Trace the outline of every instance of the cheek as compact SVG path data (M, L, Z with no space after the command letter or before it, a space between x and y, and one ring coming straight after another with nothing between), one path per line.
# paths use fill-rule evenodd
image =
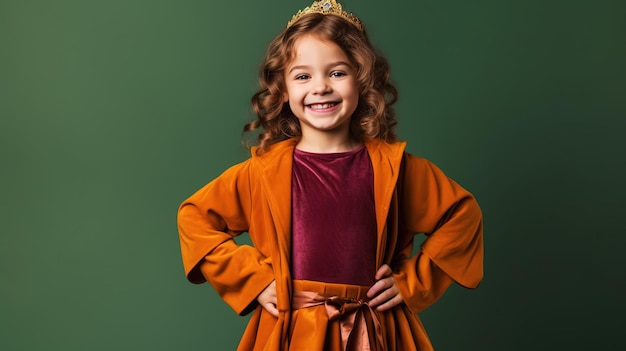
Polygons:
M350 94L354 99L359 100L362 95L360 87L359 88L358 84L355 84L351 87Z
M284 99L282 99L284 103L289 102L290 98L290 96L293 96L294 90L293 86L290 86L290 84L286 82L285 82L283 87L282 98Z
M287 86L284 91L283 94L282 99L283 97L283 102L293 102L298 101L304 98L305 92L302 88L296 85L291 85L293 86Z

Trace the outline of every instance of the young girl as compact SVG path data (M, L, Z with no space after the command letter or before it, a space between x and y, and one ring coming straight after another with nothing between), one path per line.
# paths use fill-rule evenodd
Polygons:
M243 129L249 131L262 128L258 146L253 148L251 158L231 168L182 203L178 217L183 263L188 279L195 284L209 281L219 294L240 316L254 312L237 349L245 350L433 350L417 314L438 299L453 281L469 288L477 287L482 277L483 242L481 212L473 196L428 161L404 152L405 143L395 141L393 104L398 94L390 83L388 62L374 50L359 19L343 10L334 0L317 1L295 16L269 46L260 73L260 89L251 99L258 118ZM418 253L412 256L413 236L423 233L427 236ZM236 245L234 236L247 232L254 246Z

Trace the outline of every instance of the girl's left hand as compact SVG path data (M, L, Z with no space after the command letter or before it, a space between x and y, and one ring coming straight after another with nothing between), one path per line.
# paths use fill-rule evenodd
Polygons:
M404 302L404 300L392 276L392 269L386 264L379 268L375 276L376 282L367 292L367 296L371 299L368 304L371 308L375 308L379 311L383 311L388 310Z

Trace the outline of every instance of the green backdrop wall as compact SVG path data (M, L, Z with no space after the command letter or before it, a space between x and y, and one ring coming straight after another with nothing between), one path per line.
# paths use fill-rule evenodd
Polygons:
M248 102L256 87L256 71L267 42L306 1L90 0L0 0L0 350L233 350L248 318L236 316L208 286L186 283L181 265L175 213L180 202L227 167L246 158L247 152L240 144L241 127L253 117ZM624 1L477 0L405 1L345 1L344 5L364 20L375 43L388 55L401 96L397 106L400 137L409 141L409 151L433 161L477 196L485 215L486 277L476 291L455 287L421 316L437 350L606 350L623 343L626 226L624 221L626 102L626 26Z

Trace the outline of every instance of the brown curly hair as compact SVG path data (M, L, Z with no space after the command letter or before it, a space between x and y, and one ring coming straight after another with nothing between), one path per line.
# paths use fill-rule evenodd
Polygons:
M365 31L361 31L349 22L336 15L310 14L300 18L296 23L285 29L272 40L267 49L264 60L259 71L259 90L251 97L252 107L259 118L245 125L243 131L248 132L263 128L259 136L257 154L265 153L274 143L294 137L298 139L301 135L300 123L292 112L288 103L284 103L285 82L284 69L295 56L294 48L295 42L305 34L312 34L335 43L345 52L351 63L357 70L356 77L359 89L359 103L351 119L350 132L353 139L361 141L376 138L390 142L395 141L396 135L393 129L396 124L395 115L392 105L396 102L398 94L396 88L390 81L390 69L387 61L372 45Z

